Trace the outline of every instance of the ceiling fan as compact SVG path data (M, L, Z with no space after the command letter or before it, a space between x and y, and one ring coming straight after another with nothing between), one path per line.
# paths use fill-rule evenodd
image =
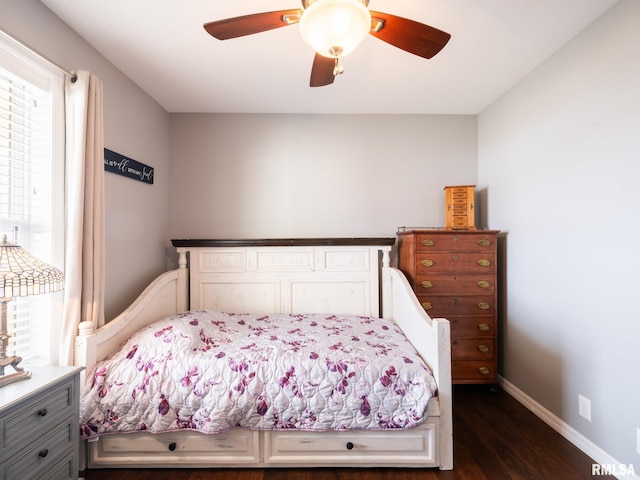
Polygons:
M332 84L336 76L344 71L340 59L353 51L368 34L405 51L428 59L433 57L446 45L450 38L450 34L424 24L405 18L368 9L369 0L302 0L302 9L292 9L246 15L205 23L204 28L209 34L221 41L262 32L299 23L302 37L316 52L311 70L310 87L317 87Z

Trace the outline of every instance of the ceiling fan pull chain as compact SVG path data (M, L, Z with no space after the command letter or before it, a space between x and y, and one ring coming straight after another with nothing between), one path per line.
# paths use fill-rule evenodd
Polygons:
M344 68L341 62L340 56L335 58L335 63L333 72L334 76L344 73Z

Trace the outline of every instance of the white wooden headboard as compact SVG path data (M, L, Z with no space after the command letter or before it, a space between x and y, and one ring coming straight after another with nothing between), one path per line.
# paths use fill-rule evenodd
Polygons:
M189 255L190 309L215 309L224 311L248 313L344 313L373 316L380 316L381 259L388 266L389 254L395 238L335 239L178 240L172 241L180 256Z

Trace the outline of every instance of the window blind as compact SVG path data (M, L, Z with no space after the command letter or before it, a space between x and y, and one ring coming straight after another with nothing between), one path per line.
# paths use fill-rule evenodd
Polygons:
M52 241L52 125L52 94L39 88L0 66L0 233L7 235L9 241L20 245L37 257L45 261L50 261ZM9 355L20 355L27 362L43 355L49 357L49 332L51 300L48 296L15 297L8 305L8 329L11 336L8 349Z

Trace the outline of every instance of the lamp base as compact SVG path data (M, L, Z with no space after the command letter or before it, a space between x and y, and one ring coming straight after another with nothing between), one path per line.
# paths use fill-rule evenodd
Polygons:
M0 376L0 387L13 383L23 380L31 379L31 372L25 371L24 370L18 372L7 374Z
M0 387L15 382L31 378L31 372L26 371L17 365L23 360L20 356L2 356L0 351ZM10 366L15 370L15 373L11 373L5 374L5 367Z

